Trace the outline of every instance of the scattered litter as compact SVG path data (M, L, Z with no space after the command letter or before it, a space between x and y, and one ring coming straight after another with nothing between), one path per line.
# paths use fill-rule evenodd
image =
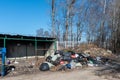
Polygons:
M95 64L88 63L88 66L93 67L94 65Z
M82 69L82 64L80 63L76 63L75 67L76 66L77 67L81 67Z
M19 62L15 61L14 64L19 64Z

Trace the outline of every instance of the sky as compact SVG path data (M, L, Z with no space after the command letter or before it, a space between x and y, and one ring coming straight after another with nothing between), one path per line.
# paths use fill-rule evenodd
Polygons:
M46 30L50 30L48 28L48 26L50 27L49 23L50 16L49 7L50 9L49 2L48 4L47 0L0 0L0 33L9 34L13 34L30 35L36 35L36 30L40 28L42 28Z

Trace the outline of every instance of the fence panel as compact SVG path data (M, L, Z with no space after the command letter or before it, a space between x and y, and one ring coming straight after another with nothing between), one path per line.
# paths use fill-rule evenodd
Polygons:
M74 47L79 45L80 43L81 42L73 41L58 41L57 44L58 51L59 50L67 48L74 48Z

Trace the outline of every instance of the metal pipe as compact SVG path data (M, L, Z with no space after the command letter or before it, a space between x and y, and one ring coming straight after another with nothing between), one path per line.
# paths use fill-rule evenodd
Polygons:
M54 50L56 50L57 49L56 42L55 40L54 42Z
M4 42L3 46L5 49L6 45L6 38L4 38Z
M35 55L37 58L37 39L35 37Z

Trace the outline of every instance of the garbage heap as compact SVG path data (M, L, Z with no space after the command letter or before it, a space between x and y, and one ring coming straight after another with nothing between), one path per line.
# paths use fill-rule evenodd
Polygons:
M108 58L104 58L101 56L92 56L88 53L76 53L72 51L62 51L59 50L55 51L55 52L53 56L48 56L45 61L46 62L44 62L40 65L39 70L44 71L49 71L47 70L56 71L64 70L64 71L66 70L78 68L78 69L83 67L84 66L100 66L106 64L109 60Z

